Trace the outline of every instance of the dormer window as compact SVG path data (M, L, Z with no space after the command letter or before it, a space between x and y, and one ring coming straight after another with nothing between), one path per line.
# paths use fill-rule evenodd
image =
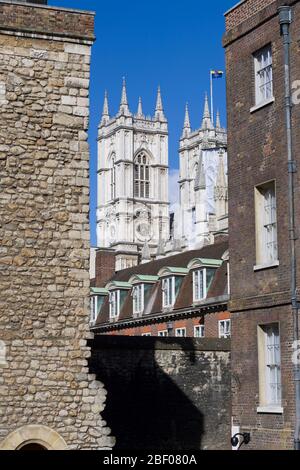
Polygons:
M109 295L109 307L110 317L111 319L115 319L119 316L120 308L120 291L111 291Z
M188 269L179 267L166 267L161 269L158 275L162 280L161 282L162 292L162 305L164 309L170 309L174 307L182 282L184 278L188 273Z
M133 316L140 316L147 311L147 307L151 294L153 285L157 282L158 278L157 276L149 275L144 275L136 274L130 278L129 283L133 286L132 289Z
M90 319L91 323L95 323L97 319L98 313L98 297L96 296L92 296L91 299L91 310Z
M163 301L163 307L166 308L173 307L173 306L175 302L175 277L170 277L162 280Z
M107 289L99 288L92 288L91 290L90 305L90 323L93 324L95 323L99 315L105 299L105 296L108 295L108 291L105 290Z
M193 298L194 302L204 300L207 296L208 291L212 281L215 273L215 269L206 268L202 268L193 272Z
M189 269L192 270L193 278L193 302L199 302L206 299L210 287L217 269L223 264L223 260L210 259L206 259L196 258L191 261L188 266Z
M109 292L109 312L110 320L117 320L120 314L129 290L131 289L132 285L126 282L115 281L111 281L106 287Z
M132 292L133 300L133 313L136 314L141 314L144 310L144 284L140 284L133 287L133 294Z

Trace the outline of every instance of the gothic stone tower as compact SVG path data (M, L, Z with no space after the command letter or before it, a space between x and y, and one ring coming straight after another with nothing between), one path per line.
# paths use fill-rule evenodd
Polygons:
M154 118L147 117L143 114L141 98L139 102L138 109L135 115L130 112L127 99L126 86L124 79L120 106L118 114L111 120L109 115L107 94L105 98L102 119L99 127L98 168L98 196L97 229L98 247L113 248L116 252L116 270L124 269L156 255L159 244L169 238L168 168L168 125L163 110L160 89L158 90L155 114Z
M101 449L111 447L113 443L99 413L103 410L106 392L89 372L87 360L91 353L86 341L89 337L89 150L87 139L91 45L94 40L94 17L92 13L49 7L43 2L28 2L0 1L1 30L0 35L0 184L0 376L0 449L14 449L38 447L48 449Z
M228 227L227 202L228 198L227 191L227 178L226 174L227 164L227 137L226 130L221 127L219 114L218 112L215 126L210 115L207 94L205 100L204 111L201 128L195 131L191 129L188 106L186 105L183 133L180 142L179 154L180 162L180 207L176 215L177 223L177 232L174 237L180 240L181 249L190 249L203 246L205 244L213 243L215 235L219 232L226 232Z

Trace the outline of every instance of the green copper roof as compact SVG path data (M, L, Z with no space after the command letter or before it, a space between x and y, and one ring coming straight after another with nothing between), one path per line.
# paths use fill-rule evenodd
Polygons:
M107 289L103 288L96 288L94 287L90 289L91 293L91 294L100 295L108 295L108 293L109 293Z
M121 289L129 289L133 286L131 284L127 282L117 281L111 281L111 282L107 284L106 288L110 288L113 287Z
M220 267L223 263L223 261L222 260L212 259L200 258L196 258L192 260L191 260L188 266L190 267L194 265L195 264L199 264L203 266L205 266Z
M160 270L160 275L162 275L162 273L166 272L167 275L169 273L174 274L184 275L188 274L189 270L187 268L177 267L168 267L166 266Z
M148 275L141 275L137 274L133 276L132 276L130 280L132 282L136 281L147 282L156 282L158 280L158 276Z

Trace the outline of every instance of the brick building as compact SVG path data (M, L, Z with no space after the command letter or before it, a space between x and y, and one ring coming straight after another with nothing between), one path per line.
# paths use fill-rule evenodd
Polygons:
M296 104L290 109L290 92L285 71L290 63L291 83L295 86L300 68L299 41L300 13L300 2L288 0L243 0L226 13L226 33L224 39L227 68L228 130L229 179L229 234L231 293L230 309L232 325L232 367L233 421L234 431L251 432L250 448L261 449L291 449L296 445L299 449L299 430L296 425L295 374L297 370L292 360L294 351L292 346L298 335L297 284L290 267L294 265L292 254L294 249L299 261L299 239L293 236L292 211L294 202L296 227L300 222L299 175L296 169L299 163L300 135L299 131L300 109ZM292 116L292 146L288 147L289 137L286 116L290 117L290 111ZM299 275L300 264L298 262L295 275ZM290 45L285 34L290 31ZM290 50L290 62L285 54ZM288 165L288 159L297 161ZM284 4L288 8L280 9Z
M0 185L0 387L0 449L12 450L27 449L97 449L112 448L114 441L100 413L104 408L106 393L102 385L89 373L88 360L92 352L86 341L91 337L89 325L89 148L87 140L91 46L94 41L94 13L47 6L45 0L33 3L0 0Z
M228 256L228 243L224 241L219 243L147 263L114 273L114 253L103 250L98 251L96 257L96 275L91 292L91 329L98 334L103 334L133 336L166 336L208 337L213 338L230 336L230 316L227 310L228 296L228 280L227 276Z

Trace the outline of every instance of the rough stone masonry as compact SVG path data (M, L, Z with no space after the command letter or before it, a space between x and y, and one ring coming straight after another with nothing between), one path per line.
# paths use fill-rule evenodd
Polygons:
M94 35L94 13L76 11L10 1L0 1L0 255L0 449L17 449L29 443L37 442L47 449L95 449L112 448L114 441L100 414L105 405L106 393L102 384L89 374L87 361L91 349L87 346L89 310L89 147L87 141L89 106L90 56Z

